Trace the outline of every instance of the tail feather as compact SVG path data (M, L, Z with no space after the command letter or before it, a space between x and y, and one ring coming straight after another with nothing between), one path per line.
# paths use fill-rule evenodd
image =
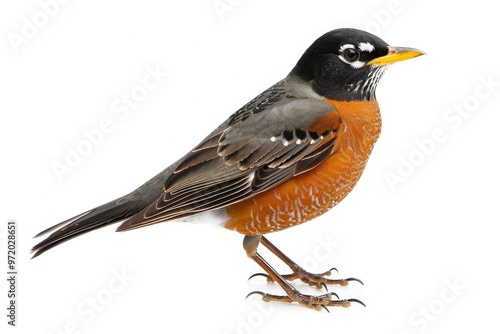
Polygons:
M51 227L41 232L34 237L38 237L50 233L51 233L47 238L37 244L32 248L33 258L37 257L46 251L56 246L73 238L110 224L117 223L133 215L141 210L146 204L142 202L137 202L125 201L118 199L105 204L78 215Z

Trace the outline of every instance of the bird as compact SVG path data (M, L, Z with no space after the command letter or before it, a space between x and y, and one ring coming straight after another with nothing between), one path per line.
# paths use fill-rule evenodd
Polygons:
M260 295L263 301L294 303L313 309L320 310L333 306L349 307L352 303L365 304L357 299L341 299L333 292L315 295L304 294L289 282L299 279L306 284L322 289L332 284L347 285L353 281L362 282L357 278L335 279L327 278L333 270L318 274L310 273L301 267L270 242L267 235L310 221L333 208L349 194L360 178L381 131L381 116L375 92L380 79L390 64L426 54L421 50L405 47L393 47L369 32L351 28L341 28L327 32L314 41L306 50L288 75L240 108L185 155L131 193L73 217L39 233L34 237L47 236L32 248L33 258L60 244L90 231L115 223L122 223L116 228L120 233L158 223L172 221L213 221L225 228L243 234L243 247L247 256L258 264L265 272L253 276L265 276L268 282L276 283L283 289L283 296L255 290L246 296ZM279 274L258 252L259 244L268 249L290 268L292 274Z

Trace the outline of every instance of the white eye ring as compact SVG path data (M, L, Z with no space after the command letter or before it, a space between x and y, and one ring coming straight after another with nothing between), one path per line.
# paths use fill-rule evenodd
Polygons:
M349 61L343 56L343 52L348 49L353 49L357 50L355 46L352 44L345 44L341 46L339 50L339 59L345 63L351 65L351 67L355 68L356 69L363 67L365 64L365 62L358 60L354 61Z
M356 48L353 44L345 44L341 46L339 50L339 53L342 54L344 50L345 50L349 48L357 49Z

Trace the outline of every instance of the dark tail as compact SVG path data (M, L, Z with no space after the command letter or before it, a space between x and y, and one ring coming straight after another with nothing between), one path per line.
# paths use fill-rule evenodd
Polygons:
M133 215L141 210L147 204L141 201L136 202L132 201L128 201L120 198L90 210L60 223L39 233L34 237L38 237L48 233L52 233L47 238L37 244L32 248L33 258L37 257L46 251L60 244L73 238L110 224L117 223Z

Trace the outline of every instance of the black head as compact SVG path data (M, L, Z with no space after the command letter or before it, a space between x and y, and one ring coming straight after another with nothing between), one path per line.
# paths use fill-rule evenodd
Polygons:
M338 29L329 32L317 39L304 53L291 73L310 83L314 91L320 95L333 99L346 101L355 100L367 100L374 99L376 86L387 65L397 61L412 58L424 53L415 49L391 47L381 39L374 35L364 31L353 29Z

